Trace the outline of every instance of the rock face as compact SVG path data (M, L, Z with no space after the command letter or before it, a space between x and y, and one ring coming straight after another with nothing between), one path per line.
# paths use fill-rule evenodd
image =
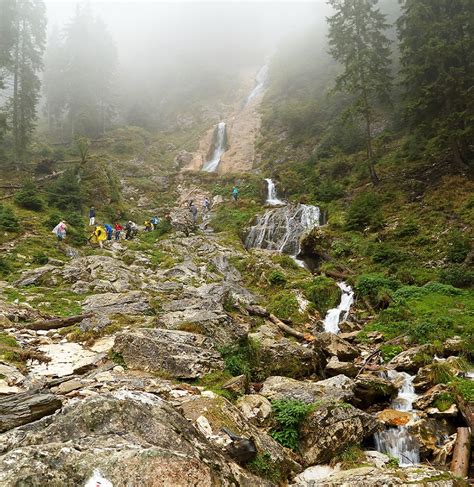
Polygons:
M327 462L335 455L343 450L350 444L359 444L364 438L373 434L380 426L377 420L368 414L348 404L341 405L336 403L317 407L303 422L300 433L300 448L305 465L313 465Z
M95 473L115 486L136 485L156 486L160 485L197 486L223 485L264 486L268 483L243 470L211 445L198 431L166 402L150 394L123 390L115 393L91 398L68 405L59 414L0 435L0 485L7 487L18 485L44 485L73 487L86 484Z
M297 378L303 377L317 373L322 369L322 358L318 351L307 345L306 346L282 336L273 326L266 325L262 325L256 333L249 334L249 337L255 340L259 343L259 359L263 370L270 375L276 375L289 376Z
M52 414L62 406L61 401L55 396L51 394L42 394L37 391L29 391L0 398L0 433L21 425L29 423L48 415Z
M157 329L141 328L128 332L120 333L116 337L113 351L122 355L129 368L158 373L164 373L174 378L189 379L195 379L213 371L223 369L224 365L219 353L215 349L212 340L201 335L180 331Z
M138 291L131 291L124 293L106 293L89 296L85 301L83 307L84 312L87 313L92 312L100 314L114 314L118 313L131 315L138 314L145 314L152 311L145 293Z
M270 401L261 395L255 394L245 395L239 398L236 405L246 419L256 425L261 426L267 423L271 417L272 409Z
M330 401L351 401L353 398L354 382L344 375L340 375L333 378L316 382L304 381L300 381L286 377L276 376L269 377L264 383L260 394L271 400L295 400L310 404L323 399Z

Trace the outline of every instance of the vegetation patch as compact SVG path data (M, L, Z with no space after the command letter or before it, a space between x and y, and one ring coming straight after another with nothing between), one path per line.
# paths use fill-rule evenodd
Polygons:
M270 454L258 452L256 456L252 461L247 464L246 468L251 472L276 484L280 483L282 479L282 473L280 469L279 463L272 460Z

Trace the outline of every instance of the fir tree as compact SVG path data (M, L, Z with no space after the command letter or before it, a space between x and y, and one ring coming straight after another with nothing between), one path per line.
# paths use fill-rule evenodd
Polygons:
M374 110L377 102L387 102L390 97L391 80L390 75L390 42L384 33L387 27L384 16L375 6L378 0L329 0L328 3L335 9L336 13L328 19L330 52L335 59L343 65L343 71L336 79L335 90L345 92L353 96L352 102L346 113L352 114L363 117L365 125L365 135L368 161L372 182L377 185L378 179L374 165L375 161L372 143L373 132Z
M474 2L470 0L402 0L402 15L398 22L400 41L402 82L405 89L406 113L410 128L431 142L436 148L449 148L452 161L459 167L465 170L468 160L473 156L474 124Z

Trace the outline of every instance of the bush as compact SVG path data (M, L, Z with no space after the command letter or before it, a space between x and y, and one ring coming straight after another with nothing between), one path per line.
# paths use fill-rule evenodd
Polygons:
M453 263L461 263L465 260L471 249L470 241L468 236L458 231L451 233L448 243L448 247L447 256L448 260Z
M2 257L0 257L0 276L5 277L9 275L13 270L11 263L6 259Z
M403 351L403 347L395 345L382 345L380 348L382 358L385 363L389 362L392 359L396 356Z
M355 286L355 290L357 295L368 299L369 303L374 306L378 306L386 300L386 294L390 295L391 291L394 291L400 287L400 282L391 278L383 276L382 274L363 274L358 277Z
M399 226L395 229L394 234L396 237L401 238L417 235L419 232L419 226L415 222L409 221Z
M268 276L268 280L271 285L276 286L283 286L286 284L287 280L285 274L281 271L277 269L273 269L269 274Z
M381 202L379 196L374 193L368 192L359 195L354 199L346 215L346 228L349 230L362 230L369 225L373 229L377 229L383 227L383 219L381 211L380 212Z
M48 263L49 259L47 255L43 252L37 252L39 253L35 253L32 258L33 263L41 265L44 265Z
M315 306L318 311L323 315L330 309L337 306L341 297L341 291L335 282L331 279L325 276L319 276L314 278L310 285L306 289L306 296Z
M48 202L53 205L62 210L77 211L81 210L83 203L83 196L81 190L81 185L76 174L73 170L69 170L60 176L60 178L49 186L47 190L48 192Z
M470 287L474 285L474 271L466 266L458 264L454 264L444 269L440 270L439 274L439 278L442 283L448 284L455 287L464 288Z
M11 232L15 232L19 230L20 226L17 218L11 208L1 205L0 206L0 229Z
M23 208L35 211L41 211L44 206L44 202L38 195L38 190L33 182L27 182L20 191L15 194L15 202Z
M385 244L379 244L375 249L372 255L372 259L374 263L384 264L388 265L403 261L407 258L402 252L389 245Z
M250 379L259 362L259 351L260 347L259 343L254 340L249 339L247 340L243 340L237 344L227 345L220 348L219 351L224 361L226 371L234 376L245 375Z
M309 413L314 410L315 405L293 400L278 400L272 402L272 408L277 425L270 433L272 437L282 445L295 451L298 449L299 441L299 426Z

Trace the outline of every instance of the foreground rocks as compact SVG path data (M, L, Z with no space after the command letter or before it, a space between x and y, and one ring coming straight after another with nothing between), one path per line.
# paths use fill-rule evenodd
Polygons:
M215 348L212 340L204 336L182 331L159 329L142 328L118 334L115 339L114 352L120 354L129 368L142 370L181 379L193 379L201 377L213 371L224 369L224 364L219 353Z
M11 487L19 485L32 486L46 485L71 487L86 484L95 474L117 486L136 485L153 486L157 485L200 486L220 485L265 486L270 484L244 470L210 444L208 440L166 402L151 394L123 390L112 394L103 395L68 405L58 414L0 435L0 486Z

